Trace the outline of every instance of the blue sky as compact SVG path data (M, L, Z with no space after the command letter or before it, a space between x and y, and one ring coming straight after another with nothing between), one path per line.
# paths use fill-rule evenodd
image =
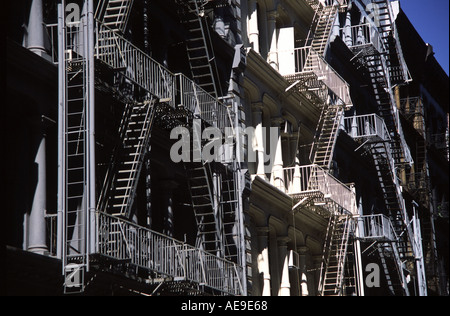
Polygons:
M400 3L403 10L406 14L413 25L426 43L430 43L434 49L436 58L448 75L449 73L449 0L401 0Z

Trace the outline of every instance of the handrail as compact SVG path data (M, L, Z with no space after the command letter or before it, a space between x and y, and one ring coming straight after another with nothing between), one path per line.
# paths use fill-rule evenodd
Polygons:
M102 61L114 69L123 69L125 74L126 78L135 83L158 98L167 100L175 108L174 99L175 78L173 74L130 42L97 20L97 29L96 58Z
M119 260L128 260L133 264L153 271L159 274L179 280L184 280L198 283L219 291L233 295L243 295L241 279L242 268L231 262L213 255L200 249L191 246L164 235L122 219L97 211L98 250L99 254Z
M345 104L343 105L352 106L352 101L350 95L350 88L348 83L327 63L323 57L318 54L310 45L305 47L297 48L294 49L295 69L292 69L293 74L285 74L288 76L299 74L304 74L313 73L319 81L323 82L328 88L331 91Z
M379 116L375 114L371 114L367 115L363 115L359 116L348 117L344 119L344 129L348 135L355 139L364 138L377 137L383 141L390 141L391 139L389 132L387 128L384 120Z
M352 214L357 214L356 195L352 189L341 182L328 173L326 170L317 165L310 165L306 166L300 166L283 169L284 173L284 181L275 181L275 183L279 183L279 189L289 195L308 194L316 192L321 192L328 198Z
M138 85L156 97L162 99L173 108L176 108L176 97L185 108L211 126L219 128L224 134L225 128L233 126L233 111L227 106L204 90L190 79L182 74L174 74L115 31L98 21L96 21L96 38L95 57L109 66L114 69L123 71L127 79ZM53 63L58 64L56 51L57 45L57 24L49 24L47 27L48 35L52 42L52 49Z
M174 74L115 32L102 24L98 22L97 58L116 69L125 69L125 73L126 77L156 96L161 99L171 100L168 102L174 109L176 106L175 96L179 94L180 104L192 113L202 119L211 126L220 128L223 133L226 127L233 126L231 118L231 110L216 98L207 92L183 74Z
M179 95L179 104L189 111L203 120L211 126L219 128L225 134L225 128L234 126L231 117L231 109L203 89L183 74L176 74L177 92Z
M398 237L393 227L392 222L390 218L384 215L380 214L375 215L361 216L357 218L358 232L357 238L368 241L393 242L398 242Z
M369 23L364 23L366 24L362 24L344 27L340 29L341 38L349 47L354 48L358 48L371 45L380 53L385 51L384 45L381 39L378 29Z

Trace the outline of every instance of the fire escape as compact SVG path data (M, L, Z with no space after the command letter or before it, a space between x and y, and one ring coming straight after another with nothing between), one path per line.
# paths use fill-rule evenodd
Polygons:
M156 289L165 284L179 293L198 293L205 289L228 295L244 295L242 256L239 252L240 225L238 216L239 204L236 170L231 166L216 162L200 160L185 164L192 201L192 207L197 224L197 246L193 247L132 223L131 219L139 178L149 146L153 127L158 122L165 124L165 128L186 125L192 130L200 121L200 128L215 127L223 133L234 124L232 110L219 101L211 65L214 59L207 47L211 47L208 26L203 20L201 8L206 1L187 1L187 26L191 36L188 40L187 49L189 53L193 80L181 74L173 74L123 37L134 1L103 0L99 2L95 17L92 2L87 15L76 25L67 25L65 21L64 2L59 7L59 22L58 26L60 89L60 178L59 182L62 244L63 273L65 277L65 293L81 293L85 291L92 257L97 257L146 269L152 273ZM125 104L116 144L98 199L95 193L95 182L94 89L110 89L120 102ZM94 71L94 65L99 70L98 76L107 75L113 78L114 85L105 87ZM190 147L201 152L204 144L200 143Z
M205 15L205 8L210 1L206 0L189 0L185 1L178 1L180 8L182 20L189 33L189 36L186 43L189 63L193 80L204 90L215 97L222 97L222 93L218 79L218 72L215 57L214 50L212 46L211 35L207 19Z
M357 215L356 196L353 189L341 183L330 174L330 169L339 129L344 117L344 112L352 107L349 85L342 78L325 60L325 55L330 39L330 34L341 6L340 4L325 5L316 1L308 1L316 12L306 46L295 49L295 73L284 76L291 85L288 89L295 89L311 101L321 112L316 131L316 135L311 150L310 159L313 165L284 169L284 176L285 182L280 190L285 190L293 199L294 205L293 212L305 207L313 210L329 221L323 249L319 286L318 292L322 296L341 296L356 290L354 269L350 265L354 233L354 224L353 217Z
M437 293L444 293L440 281L437 247L436 240L435 217L431 208L432 200L432 196L428 158L428 153L430 141L427 137L426 129L427 129L425 117L426 113L424 102L421 97L411 97L401 100L400 112L410 125L415 142L413 146L415 157L414 164L407 175L407 190L418 204L417 207L420 211L421 227L421 231L423 239L423 249L428 287Z
M296 62L296 73L284 77L292 84L288 89L296 88L322 111L312 149L310 159L315 165L307 167L297 167L286 170L284 188L294 199L295 209L307 206L330 219L325 240L321 277L318 291L322 295L343 295L353 287L346 284L344 271L349 239L371 242L380 259L392 294L397 295L410 295L405 274L414 270L421 294L426 293L425 279L418 218L415 213L411 221L402 195L402 188L398 178L398 168L413 161L405 141L392 88L394 84L403 83L409 79L407 69L403 59L389 1L375 1L380 11L378 28L370 24L341 29L342 38L351 37L353 42L349 46L356 56L353 60L360 69L365 69L371 81L380 116L372 115L344 119L344 111L352 105L348 85L323 59L337 14L343 6L336 3L327 5L314 1L309 2L317 12L306 46L295 50ZM356 209L354 193L347 187L347 192L340 186L328 184L338 180L328 174L340 126L345 126L344 130L357 141L373 158L387 211L386 218L378 222L376 218L361 218ZM384 234L372 234L361 227L361 221L370 221L378 223ZM336 196L337 187L344 193Z
M345 119L345 131L361 145L358 149L363 149L372 156L383 195L388 218L391 222L397 238L395 248L393 245L391 253L399 253L393 256L397 262L388 269L383 251L379 249L379 254L382 259L388 283L392 283L389 275L398 274L396 289L394 285L390 286L391 293L395 295L403 294L410 295L404 276L405 273L414 271L416 276L420 295L426 295L426 285L421 240L417 237L421 234L415 228L419 226L417 214L413 214L411 219L405 204L398 172L406 163L413 164L412 158L404 137L397 107L393 92L393 85L407 82L409 78L407 67L404 61L396 29L392 11L389 1L373 1L379 10L375 22L342 28L341 33L347 44L354 53L354 62L361 70L365 70L369 77L378 109L379 116L375 115L358 116ZM403 262L401 265L398 257Z

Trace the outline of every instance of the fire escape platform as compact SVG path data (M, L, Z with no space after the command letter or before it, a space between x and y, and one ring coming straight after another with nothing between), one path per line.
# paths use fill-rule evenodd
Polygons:
M327 209L332 209L331 213L340 212L357 215L356 198L356 194L351 188L337 180L324 169L317 165L311 165L309 166L301 166L290 168L284 168L282 174L274 172L273 177L273 183L277 188L291 197L294 201L294 209L307 205Z

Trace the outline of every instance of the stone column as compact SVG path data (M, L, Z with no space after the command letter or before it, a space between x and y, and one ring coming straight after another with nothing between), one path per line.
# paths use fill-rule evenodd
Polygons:
M46 222L45 218L46 212L47 202L46 157L46 141L44 133L38 133L38 135L35 139L38 146L34 164L36 169L36 187L31 212L26 215L27 221L27 245L26 250L34 253L43 254L48 251L46 240Z
M265 153L264 140L263 117L263 103L256 103L252 105L253 122L255 129L255 133L254 138L252 142L252 146L257 153L257 162L256 175L266 180L265 167Z
M287 172L285 175L285 183L286 189L288 193L300 192L300 167L299 169L300 163L298 157L298 140L299 138L298 133L291 133L286 135L287 150L284 151L288 156L282 160L287 167L295 167Z
M28 24L27 29L27 42L26 47L31 51L40 56L46 55L43 19L43 5L42 0L33 0L30 11L30 15Z
M298 248L299 258L299 264L300 282L301 296L309 296L308 282L311 281L308 279L307 268L307 262L306 258L309 251L309 247L300 247Z
M352 46L353 44L352 32L351 25L351 11L347 12L343 35L344 37L344 41L347 46Z
M279 292L279 296L290 296L290 287L291 289L289 274L289 254L287 250L287 244L291 239L287 237L281 237L277 239L278 243L278 250L280 262L280 266L282 270L281 273L281 282Z
M224 8L222 5L218 5L215 7L214 14L214 27L216 32L223 38L227 37L226 36L226 30L224 18Z
M278 46L277 48L278 41L278 37L276 25L276 19L278 15L276 11L269 11L271 12L267 12L268 21L267 22L268 35L270 40L270 44L268 56L268 62L273 68L277 70L279 69L278 58Z
M282 151L282 143L280 127L281 123L285 121L280 117L272 118L272 126L278 128L278 137L277 142L276 151L274 155L274 160L272 170L272 184L276 187L285 192L286 188L285 185L284 173L283 169L284 165Z
M257 0L249 0L248 13L248 25L249 41L252 46L253 50L258 53L260 53L259 35L258 18L258 11Z
M270 274L268 245L269 227L259 227L257 232L258 234L258 243L260 251L258 258L258 270L260 274L262 274L263 278L262 291L261 289L262 296L271 296L271 278Z
M320 284L319 285L321 274L321 269L322 265L323 257L322 255L313 255L312 258L312 262L314 270L314 276L313 285L314 283L313 290L314 292L310 294L313 296L317 295Z

